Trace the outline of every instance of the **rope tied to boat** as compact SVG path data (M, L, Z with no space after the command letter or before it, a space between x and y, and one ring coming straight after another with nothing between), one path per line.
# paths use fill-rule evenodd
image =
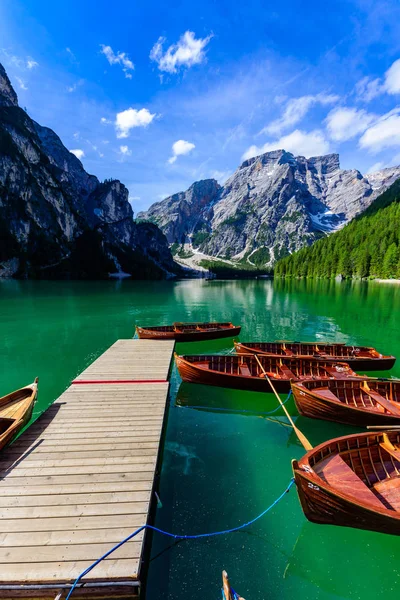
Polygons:
M101 562L126 543L143 531L147 529L161 534L165 536L173 538L175 540L199 539L213 537L235 532L246 528L258 521L276 506L290 490L294 483L294 478L291 478L290 482L282 493L261 513L251 520L243 524L233 528L220 531L193 535L185 535L175 534L163 530L152 525L146 524L140 527L135 531L113 547L107 552L88 567L79 575L73 584L65 600L69 600L81 579L96 567Z

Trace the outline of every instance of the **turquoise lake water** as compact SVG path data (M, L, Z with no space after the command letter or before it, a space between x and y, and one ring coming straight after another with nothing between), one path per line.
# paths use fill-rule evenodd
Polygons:
M242 281L215 281L196 280L177 282L0 282L0 362L0 392L4 394L40 376L40 390L34 418L53 402L77 375L118 338L133 337L135 322L144 325L186 320L230 320L243 326L240 340L262 339L323 340L376 346L379 350L400 356L400 287L388 284L250 280ZM310 598L323 600L397 598L400 584L400 538L375 533L310 524L305 520L294 488L273 511L247 530L223 537L177 542L155 536L152 543L145 600L220 599L221 569L226 568L236 589L247 600ZM299 458L304 452L279 410L271 421L265 413L277 407L273 394L259 394L184 384L173 368L160 488L163 507L156 510L156 526L178 533L193 534L233 527L252 518L266 508L285 488L291 477L291 458ZM346 433L355 432L353 428L299 417L296 422L313 444ZM176 346L179 353L223 352L231 349L232 339ZM390 374L400 377L400 360ZM291 400L287 405L293 415L297 413Z

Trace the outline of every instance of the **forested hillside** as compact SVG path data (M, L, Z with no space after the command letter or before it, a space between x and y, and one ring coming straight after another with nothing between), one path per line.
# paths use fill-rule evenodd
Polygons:
M354 277L400 278L400 180L397 180L387 191L377 198L370 207L341 230L316 242L312 246L302 249L279 261L275 268L275 275L283 277L334 277L338 275L348 278Z

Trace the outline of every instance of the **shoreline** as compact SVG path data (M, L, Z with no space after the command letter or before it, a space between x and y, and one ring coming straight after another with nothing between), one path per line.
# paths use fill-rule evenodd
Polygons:
M379 283L400 284L400 279L382 279L379 278L372 280Z

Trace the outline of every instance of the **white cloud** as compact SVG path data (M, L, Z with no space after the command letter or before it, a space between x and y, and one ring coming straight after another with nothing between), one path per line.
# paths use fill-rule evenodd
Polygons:
M172 150L173 154L168 160L168 164L172 164L176 161L178 156L185 155L191 152L195 148L194 144L184 140L177 140L172 146Z
M367 174L375 173L376 172L384 168L385 167L385 163L383 162L376 162L370 167L366 173Z
M305 132L297 129L291 133L282 137L274 142L268 142L260 147L253 145L243 154L242 159L245 160L272 150L283 149L296 155L301 155L307 157L324 155L328 153L330 149L328 140L324 137L324 133L320 130L314 130L310 132Z
M69 151L76 156L80 161L85 155L84 151L81 149L73 149Z
M400 109L397 108L380 117L372 126L368 128L359 140L359 145L362 149L366 149L372 153L376 153L386 148L400 146Z
M32 69L37 67L39 66L38 62L37 62L30 57L28 57L27 60L26 65L28 69Z
M104 117L101 117L100 122L103 124L111 124L112 122L112 121Z
M400 59L397 59L385 73L385 91L390 94L396 94L400 93Z
M369 102L376 97L382 93L382 83L379 78L373 79L367 76L362 79L356 84L355 89L356 96L361 100L365 102Z
M138 127L146 127L152 122L156 115L151 113L148 109L144 108L139 110L130 108L117 114L116 117L115 126L118 138L124 138L128 137L131 129Z
M326 105L337 102L340 98L336 95L329 95L321 93L316 95L309 95L291 99L287 101L285 109L281 117L272 122L261 131L260 134L267 133L273 135L279 135L283 130L296 124L302 119L311 108L313 106L317 104Z
M396 59L386 72L383 79L379 78L373 79L367 76L362 79L356 84L355 89L356 94L360 100L367 102L384 93L387 93L391 95L395 95L400 93L400 59Z
M150 51L150 59L158 64L159 70L170 73L174 73L178 72L179 68L183 66L188 67L202 63L205 59L205 53L204 49L211 39L212 35L210 35L205 38L200 38L196 39L194 33L190 31L186 31L180 38L176 44L169 46L167 50L163 53L163 45L166 40L161 36Z
M27 90L28 89L23 80L19 77L15 77L19 85L20 89L25 90Z
M333 109L328 115L326 120L328 132L331 138L336 141L344 141L349 140L364 132L372 122L376 119L375 115L368 113L364 109L358 110L354 108L338 107L340 108Z
M232 171L228 171L212 170L210 174L211 178L215 179L222 185L225 183L228 178L232 175Z
M24 70L28 69L30 70L34 68L39 66L39 63L35 61L32 57L29 56L25 58L18 57L20 56L10 54L5 48L0 48L0 53L5 56L8 61L19 69Z
M130 156L132 154L130 149L125 145L121 145L120 147L120 151L121 155L126 156Z
M71 93L75 91L76 91L76 89L82 85L83 85L84 81L83 79L80 79L71 86L68 86L67 89L68 92Z
M111 47L101 44L101 51L106 57L110 65L119 64L122 66L122 69L125 74L125 77L131 79L133 75L129 72L135 69L134 63L130 59L126 53L122 52L117 52L116 55Z

